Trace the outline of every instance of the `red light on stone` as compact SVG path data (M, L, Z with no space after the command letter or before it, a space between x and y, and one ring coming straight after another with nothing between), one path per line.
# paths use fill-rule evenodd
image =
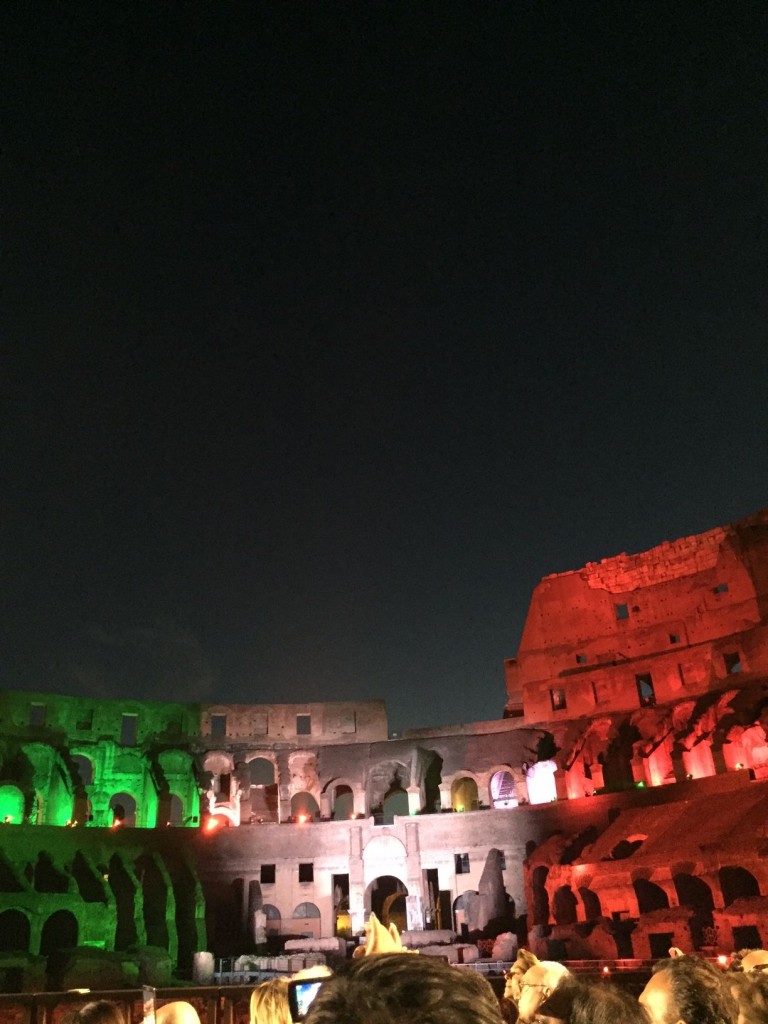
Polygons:
M216 831L221 827L222 823L220 819L215 817L210 817L206 823L205 828L205 832L212 833Z
M607 965L602 968L602 972L605 976L606 975L610 974L610 969Z

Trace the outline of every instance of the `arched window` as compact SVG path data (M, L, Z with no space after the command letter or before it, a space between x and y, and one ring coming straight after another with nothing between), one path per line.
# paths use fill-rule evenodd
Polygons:
M345 820L354 816L354 805L353 794L350 786L342 784L336 787L333 793L333 820Z
M663 888L652 882L644 879L637 879L633 884L638 904L639 913L642 914L656 910L665 909L669 907L669 903L667 895Z
M316 905L310 902L302 902L294 910L292 915L294 919L303 919L320 918L320 912Z
M499 771L492 776L490 784L490 789L492 804L493 808L512 808L518 806L518 802L515 790L513 775L508 771Z
M453 782L451 789L451 800L453 810L459 812L476 810L479 806L477 783L473 778L465 776L457 779Z
M135 827L136 821L136 801L130 794L123 792L112 795L109 804L109 824L115 827Z
M291 800L291 815L295 820L299 820L303 819L308 821L313 819L319 815L319 809L316 801L310 793L306 792L301 792L294 795Z
M251 786L272 786L275 782L275 768L273 763L265 758L257 757L248 762L248 769Z
M30 923L27 915L18 910L11 909L0 913L0 951L5 952L24 951L29 952L30 936Z

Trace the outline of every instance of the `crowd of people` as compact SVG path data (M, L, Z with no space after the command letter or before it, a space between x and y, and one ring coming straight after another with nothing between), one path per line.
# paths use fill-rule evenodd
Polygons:
M257 985L250 998L250 1024L293 1024L289 995L292 980L323 979L304 1019L304 1024L768 1024L768 950L744 950L732 956L726 969L673 948L668 959L657 962L638 999L619 986L577 978L560 962L541 960L523 948L506 976L503 996L499 999L488 981L472 969L457 969L441 958L415 954L403 948L396 930L383 928L374 917L367 927L366 943L358 949L356 957L334 973L321 966L290 977L275 978ZM98 1001L87 1004L72 1019L70 1024L125 1024L118 1009L111 1003ZM180 1001L162 1005L156 1012L156 1024L201 1024L192 1005Z

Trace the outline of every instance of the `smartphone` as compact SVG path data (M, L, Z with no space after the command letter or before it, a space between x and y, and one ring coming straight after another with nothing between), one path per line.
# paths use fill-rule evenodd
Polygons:
M306 1015L312 1002L326 979L311 979L307 980L294 980L289 983L288 994L292 1022L302 1021Z

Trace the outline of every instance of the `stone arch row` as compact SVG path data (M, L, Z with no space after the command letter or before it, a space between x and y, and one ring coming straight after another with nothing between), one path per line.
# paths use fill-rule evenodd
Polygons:
M191 957L202 937L203 902L198 881L184 863L174 864L172 872L158 854L142 853L134 857L115 851L103 862L95 863L79 849L70 865L62 866L46 851L40 851L36 862L13 866L3 861L2 883L4 908L0 915L0 951L23 950L35 955L46 955L58 948L69 948L86 943L120 951L136 945L151 945L166 949L172 958L191 962ZM40 900L39 893L55 894L59 909L51 914L45 911L51 904Z
M29 782L22 782L20 777L0 780L0 821L9 824L33 824L77 826L94 825L103 827L129 825L144 827L195 825L199 819L199 796L192 768L193 758L185 750L163 750L151 760L140 751L132 748L122 748L109 740L90 747L67 751L63 755L48 745L39 743L25 745L21 752Z
M532 871L533 907L533 925L567 925L598 920L602 917L627 912L630 918L679 906L691 909L697 919L699 929L712 926L714 910L727 908L736 901L763 896L756 877L743 866L725 865L718 869L716 883L711 884L705 878L684 870L670 872L669 878L652 880L642 868L634 872L629 884L618 888L613 880L601 899L600 887L591 888L587 885L560 884L548 882L549 868L541 864ZM617 900L625 904L620 911L616 906Z
M204 759L205 805L209 814L224 817L232 825L263 823L291 820L344 820L371 816L384 818L445 811L464 812L485 808L510 809L522 804L548 802L555 799L554 762L543 762L517 769L507 764L501 764L481 773L463 769L443 778L427 771L415 774L413 766L401 761L386 761L370 766L364 781L348 776L337 776L323 783L316 770L316 756L313 752L292 751L282 765L273 752L255 752L237 761L228 751L210 751Z

